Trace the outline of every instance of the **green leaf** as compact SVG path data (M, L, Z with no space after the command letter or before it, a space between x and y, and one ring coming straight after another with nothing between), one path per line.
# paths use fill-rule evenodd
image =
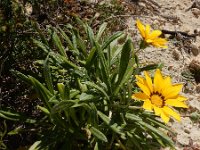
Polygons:
M51 76L51 72L49 66L48 59L49 61L49 55L48 55L44 62L43 68L44 66L43 72L46 83L49 90L52 94L54 93L53 84Z
M37 105L38 110L39 109L47 115L51 114L49 113L51 112L47 111L49 110L44 107Z
M86 45L83 40L79 34L79 33L76 29L74 32L76 37L77 45L82 52L85 57L87 56L87 50Z
M68 60L64 57L61 57L63 61L61 65L69 67L76 69L79 69L79 67L75 64Z
M42 29L40 29L40 27L39 23L35 22L33 22L33 25L38 33L39 33L39 35L43 43L48 46L48 43L47 38L46 38L44 33Z
M78 90L70 90L70 99L72 99L76 97L78 94L79 96L80 91Z
M47 53L50 51L48 46L37 40L33 39L33 43L43 50L46 54Z
M101 48L102 50L103 51L106 47L107 49L107 45L108 47L112 41L113 41L122 35L124 34L122 32L118 32L109 37L107 41L103 44Z
M77 38L74 31L72 31L72 41L75 53L79 54L79 52L77 48L78 44L77 46Z
M61 98L64 99L64 93L65 85L62 83L57 83L57 87Z
M173 142L167 135L163 133L164 132L160 130L155 128L155 127L152 126L147 123L146 123L142 121L139 121L135 123L138 124L144 127L145 127L152 132L153 132L160 137L158 138L160 139L162 139L166 142L164 143L168 143L171 147L174 147L174 143Z
M105 142L109 142L108 141L105 135L99 130L94 127L92 127L89 129L94 136L98 139Z
M110 124L110 118L101 112L99 111L97 112L100 118L108 125Z
M13 74L28 84L32 84L31 83L28 77L20 72L16 70L12 70L11 68L11 73Z
M143 120L139 117L135 115L130 113L126 113L125 117L128 119L132 120L133 121L141 121Z
M119 72L118 83L119 85L124 76L127 70L128 64L129 64L130 56L131 56L130 53L133 48L132 42L129 38L124 45L122 49L120 62L119 67Z
M109 91L108 91L110 94L111 90L111 85L109 75L109 70L106 59L104 55L103 50L101 49L99 44L95 41L95 46L97 50L98 54L98 57L100 61L100 65L101 65L99 69L100 72L104 83L106 83L107 86Z
M67 56L63 46L60 39L55 31L54 31L52 36L53 38L54 43L58 48L61 55L67 58Z
M17 121L23 121L27 123L31 123L31 124L36 122L36 120L27 118L27 117L22 114L20 114L16 112L8 110L0 110L0 117L8 120Z
M73 104L75 105L71 106L72 108L81 107L85 108L85 110L89 111L91 109L89 105L85 103L76 103L78 104Z
M81 94L79 99L82 101L84 101L91 100L95 98L95 96L90 94L84 93Z
M94 149L95 150L99 150L98 146L98 142L96 142Z
M15 121L19 121L21 117L21 115L17 113L14 113L7 111L0 110L0 117L5 119Z
M92 48L94 45L94 43L95 39L93 31L91 27L86 24L87 30L87 34Z
M60 112L66 110L67 110L74 105L80 101L78 100L64 100L66 101L62 101L53 107L51 113L54 114L58 112Z
M106 98L108 101L110 99L106 92L105 93L104 89L93 83L89 81L86 81L85 84L87 84L89 86L94 88L102 93Z
M133 135L131 134L133 133L127 132L127 134L130 138L128 139L130 139L133 144L134 142L134 144L137 148L138 150L142 150L141 145L139 144L142 144L138 142L137 138Z
M68 86L69 85L65 85L62 83L57 83L57 87L60 95L63 100L71 99L70 98L70 90Z
M122 46L120 45L121 46L116 46L116 45L110 50L112 51L111 58L110 65L112 65L118 61L119 57L119 55L120 55L122 50Z
M93 65L94 61L97 57L96 49L97 48L93 47L90 52L88 56L86 61L86 65L85 65L87 69L91 69L89 68Z
M59 27L60 28L58 28L62 36L67 43L69 48L72 49L74 49L73 44L70 39L64 31Z
M59 54L54 52L50 52L49 55L53 60L55 64L56 61L56 65L58 65L64 68L68 68L66 69L73 68L78 69L78 66L70 61L65 57Z
M164 129L168 130L169 131L173 134L174 133L171 129L161 122L155 119L148 117L147 116L147 120L148 120L153 123Z
M13 130L7 133L9 135L15 135L20 133L23 129L23 128L24 127L21 126L17 127Z
M107 23L105 21L100 27L96 36L96 41L99 41L102 36L102 35L105 30L107 26Z
M41 141L37 141L32 144L34 145L30 145L32 146L27 150L40 150L41 148L40 147Z
M117 86L116 84L116 88L114 92L114 95L117 95L120 89L124 84L125 83L128 81L133 73L134 69L132 65L131 67L126 70L128 70L124 76L120 83L119 82Z
M117 123L112 124L110 118L101 112L99 111L97 112L99 116L115 133L121 134L122 138L123 137L126 135L122 132L122 128L120 126L119 127Z
M28 76L37 93L41 96L40 97L48 110L52 109L51 108L51 107L48 101L49 101L50 98L53 97L52 93L41 83L36 79L34 77L30 76Z

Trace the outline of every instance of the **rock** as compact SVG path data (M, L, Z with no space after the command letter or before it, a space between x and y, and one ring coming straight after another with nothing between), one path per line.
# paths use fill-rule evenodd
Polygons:
M194 90L194 85L190 82L189 82L185 85L184 92L187 93L192 93Z
M198 98L195 98L191 100L190 99L189 104L191 107L200 111L200 100L199 102Z
M190 134L190 130L186 129L183 131L188 134Z
M196 83L200 83L200 55L199 55L193 59L190 63L189 65L189 69L191 72L192 73L193 73L194 78L196 82Z
M196 28L198 29L194 29L194 34L200 35L200 28Z
M155 25L159 25L160 23L157 19L153 21L154 26Z
M197 56L200 52L199 48L194 44L191 44L190 46L192 54L195 56Z
M180 56L179 51L175 50L173 50L172 54L174 59L177 60L181 59L180 58Z
M178 134L177 137L177 142L183 145L189 145L189 139L190 139L187 133L181 133L183 134Z
M198 57L192 58L194 59L190 62L189 66L189 69L192 73L200 71L200 56Z
M199 83L196 87L196 92L199 93L200 93L200 85Z
M194 16L198 18L200 15L200 10L196 8L192 8L192 12Z

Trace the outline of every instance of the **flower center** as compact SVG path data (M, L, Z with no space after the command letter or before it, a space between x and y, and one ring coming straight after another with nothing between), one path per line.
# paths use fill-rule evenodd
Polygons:
M153 95L152 95L150 99L152 103L153 104L158 107L163 107L164 103L164 99L160 96L156 94L155 94Z

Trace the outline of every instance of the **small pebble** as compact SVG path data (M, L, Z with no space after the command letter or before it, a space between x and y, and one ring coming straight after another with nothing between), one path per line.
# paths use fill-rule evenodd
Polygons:
M189 67L190 71L193 72L198 72L200 69L200 60L197 56L197 58L195 58L190 62Z
M177 60L181 59L180 58L180 56L179 51L175 50L173 50L172 54L174 59Z
M200 15L200 10L196 8L193 8L192 11L193 15L198 18Z
M200 85L199 83L196 87L196 92L199 93L200 93Z
M190 134L190 131L187 129L185 129L184 132L188 134Z
M199 48L194 44L191 44L190 46L192 54L195 56L197 56L200 52Z

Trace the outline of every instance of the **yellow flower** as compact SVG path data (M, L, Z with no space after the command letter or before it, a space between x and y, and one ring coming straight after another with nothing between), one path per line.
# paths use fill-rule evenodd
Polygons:
M167 48L166 44L167 42L167 40L163 38L158 37L163 33L159 30L154 30L151 32L150 33L151 28L150 25L147 24L145 27L140 21L141 20L138 20L137 19L136 24L139 30L141 35L146 43L149 44L150 44L156 47Z
M143 108L150 111L154 110L155 114L161 117L162 120L166 123L168 123L171 116L177 120L179 121L181 120L180 115L171 108L171 106L178 107L188 108L188 106L183 102L188 99L187 98L179 94L181 90L183 85L181 84L176 84L172 85L171 83L171 79L169 76L165 77L163 77L159 69L157 69L155 73L155 75L153 81L152 80L150 76L146 71L144 72L145 78L139 77L141 76L136 75L136 79L139 80L135 83L141 88L142 92L139 92L132 95L132 98L144 101L143 106Z

